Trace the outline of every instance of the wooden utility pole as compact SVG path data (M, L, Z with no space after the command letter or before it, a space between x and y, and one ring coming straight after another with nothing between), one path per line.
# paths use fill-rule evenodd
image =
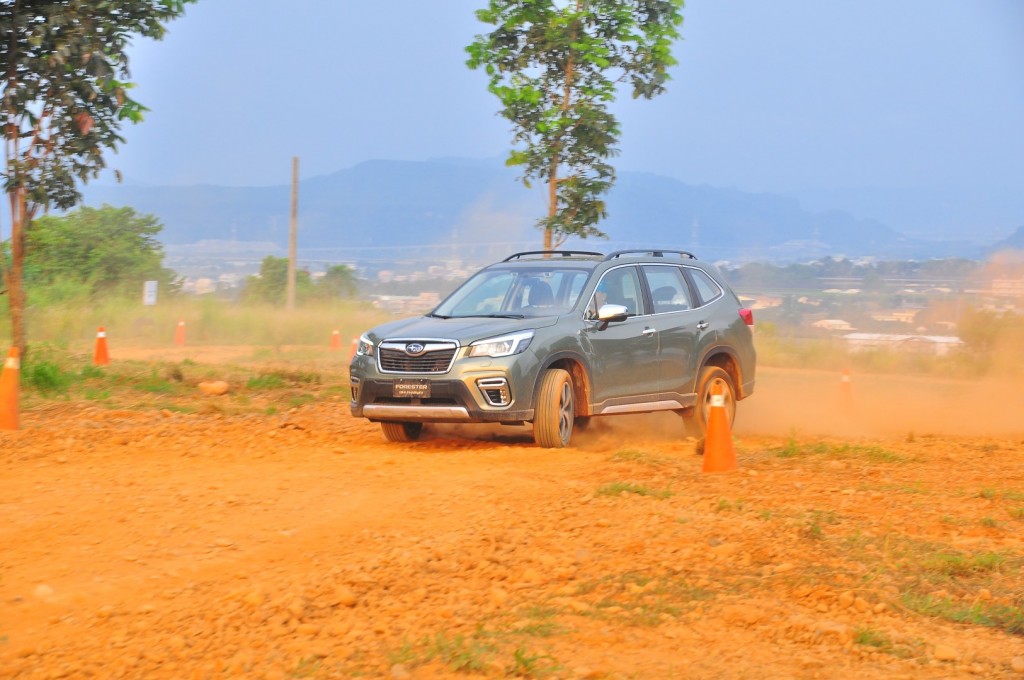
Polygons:
M299 156L293 157L292 170L291 210L290 223L289 252L287 275L286 300L286 308L290 311L295 309L296 287L297 234L298 188Z

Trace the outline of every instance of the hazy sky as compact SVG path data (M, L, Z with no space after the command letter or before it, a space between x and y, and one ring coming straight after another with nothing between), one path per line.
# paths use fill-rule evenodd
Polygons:
M896 188L998 187L1009 192L1024 192L1024 1L1018 0L689 0L669 92L649 102L622 97L615 107L622 126L620 169L650 171L690 182L758 191L800 192L870 186ZM303 178L335 171L369 159L498 158L508 153L509 126L495 115L498 100L486 92L485 74L466 68L464 46L487 27L473 15L487 0L199 0L160 43L142 42L133 49L132 73L138 98L151 109L143 124L126 129L127 144L110 160L129 183L257 185L289 183L291 156L300 155Z

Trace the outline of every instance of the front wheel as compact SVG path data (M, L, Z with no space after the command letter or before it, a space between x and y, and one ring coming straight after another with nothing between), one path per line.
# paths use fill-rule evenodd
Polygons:
M536 404L534 423L534 438L537 445L544 448L562 448L568 446L572 435L575 417L574 396L571 376L567 371L560 369L548 369L542 376Z
M686 410L683 415L683 419L688 435L701 441L705 436L711 407L712 387L717 384L721 386L724 398L724 405L726 409L727 420L731 427L735 419L736 407L736 393L732 379L726 371L716 366L706 366L700 373L697 394L698 398L695 408Z
M381 428L386 440L392 442L413 442L419 439L423 429L423 424L418 422L381 422Z

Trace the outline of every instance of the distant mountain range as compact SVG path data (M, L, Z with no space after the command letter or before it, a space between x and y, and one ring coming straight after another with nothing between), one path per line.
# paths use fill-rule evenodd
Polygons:
M1024 226L1018 228L1015 232L1008 237L994 244L990 250L993 252L1008 250L1015 250L1024 252Z
M429 248L475 244L508 244L508 251L524 246L539 247L542 239L533 224L546 208L541 188L525 189L515 171L496 161L439 159L419 162L373 161L299 182L299 244L302 254L318 251L386 253L390 248L427 253ZM950 256L982 257L986 244L908 238L891 226L838 211L811 212L792 198L695 185L652 174L621 172L607 199L608 218L598 226L609 235L608 242L592 239L567 245L603 250L624 245L688 248L706 260L793 260L834 255L913 259ZM167 245L195 243L204 240L272 243L286 249L289 229L290 186L238 187L203 186L151 187L121 185L87 187L86 205L128 205L140 212L154 214L165 226L160 239Z

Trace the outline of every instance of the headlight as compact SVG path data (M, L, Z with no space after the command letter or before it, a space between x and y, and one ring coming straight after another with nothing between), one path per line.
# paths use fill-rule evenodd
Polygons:
M356 351L357 355L373 356L375 352L375 347L372 341L364 334L359 337Z
M493 338L478 341L470 345L468 357L489 357L496 358L518 354L526 350L534 336L534 331L530 330Z

